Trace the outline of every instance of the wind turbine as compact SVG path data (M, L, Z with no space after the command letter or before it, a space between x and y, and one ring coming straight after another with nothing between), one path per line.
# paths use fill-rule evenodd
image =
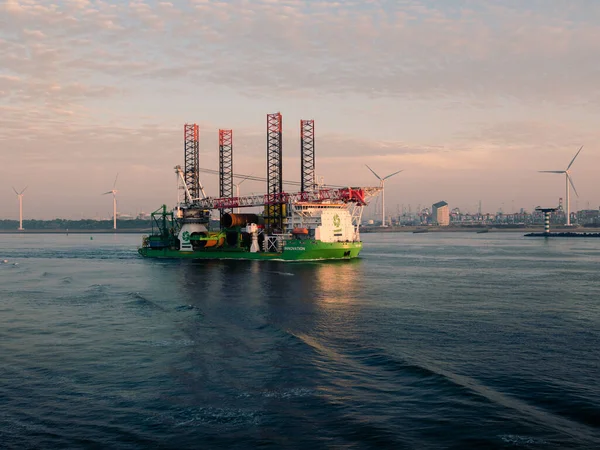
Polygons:
M366 166L380 181L380 185L382 189L382 227L386 227L385 218L385 180L403 171L403 169L388 175L382 178L374 171L367 165Z
M566 181L566 225L569 226L571 225L570 220L570 194L569 183L578 197L578 194L575 187L571 177L570 176L570 169L575 160L581 151L583 147L582 145L571 161L565 170L559 171L538 171L541 173L548 173L565 174L566 178L565 183Z
M21 192L18 192L13 186L13 190L17 196L19 201L19 226L18 231L23 231L24 230L22 224L22 201L24 193L27 188L26 186Z
M236 189L236 197L239 198L240 196L240 185L250 177L252 176L252 174L250 175L246 175L242 180L237 183L233 183ZM240 209L238 206L237 211L237 213L240 213Z
M113 227L115 231L117 228L117 209L116 194L118 191L114 188L116 188L116 184L118 177L118 172L117 174L113 185L113 189L101 195L113 194Z

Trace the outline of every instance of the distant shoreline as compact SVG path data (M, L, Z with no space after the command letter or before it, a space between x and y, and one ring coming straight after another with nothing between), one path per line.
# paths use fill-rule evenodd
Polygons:
M370 226L360 228L360 232L365 234L374 233L440 233L450 233L454 232L475 233L486 233L507 232L529 233L536 232L544 232L543 226L517 228L519 227L460 227L412 226L405 226L401 227L393 226L383 228ZM151 229L119 229L115 230L111 229L99 230L62 230L26 229L21 231L17 230L0 230L0 234L66 234L147 234L151 233ZM600 233L600 227L570 227L556 226L549 230L553 232Z
M114 229L106 230L40 230L32 229L30 230L27 229L23 230L0 230L0 234L143 234L152 232L150 229L122 229L112 230Z

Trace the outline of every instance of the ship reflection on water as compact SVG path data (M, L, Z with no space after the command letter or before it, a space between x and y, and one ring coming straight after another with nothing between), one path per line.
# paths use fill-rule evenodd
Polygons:
M352 259L354 260L329 262L314 266L315 282L314 290L316 298L318 298L320 303L326 304L337 304L350 305L356 302L357 296L361 288L362 276L362 265L360 259Z
M233 261L227 260L213 261L179 262L175 271L178 282L171 284L176 288L181 287L180 296L194 303L210 303L223 300L255 303L265 301L269 304L278 303L296 300L327 304L352 304L362 289L362 263L360 259L338 261L300 262L256 261Z
M336 348L338 340L353 340L361 326L359 319L364 288L362 273L364 269L360 259L341 261L303 262L294 263L269 261L218 261L184 262L172 268L179 279L179 300L192 306L200 316L199 320L182 324L182 329L194 345L189 347L191 371L196 372L201 367L202 375L198 374L185 382L192 385L203 384L202 395L206 396L208 391L236 390L245 385L251 390L272 389L272 385L288 384L320 391L324 389L317 380L299 382L298 378L310 366L326 373L338 370L345 365Z

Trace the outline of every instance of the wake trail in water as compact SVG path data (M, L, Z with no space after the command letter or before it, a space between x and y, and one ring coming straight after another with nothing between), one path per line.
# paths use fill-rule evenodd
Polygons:
M335 350L325 345L314 338L303 334L290 333L323 355L338 363L342 362L349 367L351 367L350 373L357 373L363 370L364 366L368 366L370 370L383 370L398 373L410 373L421 378L436 378L439 383L448 383L484 398L494 404L516 411L522 415L529 417L531 421L553 429L573 438L586 440L590 445L598 443L599 436L596 429L587 425L576 422L497 391L480 383L476 379L446 370L431 362L420 359L420 360L399 359L388 355L381 349L366 347L359 343L353 343L353 349L347 354Z

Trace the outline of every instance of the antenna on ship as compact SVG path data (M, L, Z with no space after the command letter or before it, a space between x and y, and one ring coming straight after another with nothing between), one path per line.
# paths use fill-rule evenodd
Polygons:
M118 177L119 174L117 173L115 180L113 184L113 189L109 191L102 194L103 195L112 194L113 196L113 229L116 230L117 228L117 207L116 194L119 190L116 190L116 185Z
M569 184L572 188L578 198L578 194L570 175L570 169L575 160L581 151L583 147L582 145L565 170L559 171L538 171L541 173L548 173L565 174L566 180L565 179L566 185L566 225L570 227L570 193Z
M13 186L13 190L17 196L19 201L19 226L18 231L23 231L24 230L22 224L22 214L23 210L22 209L22 202L24 193L27 188L26 186L22 191L18 192Z
M380 185L382 193L382 227L386 227L385 218L385 180L390 178L395 175L403 171L403 169L388 175L382 178L372 169L367 165L366 166L380 181Z

